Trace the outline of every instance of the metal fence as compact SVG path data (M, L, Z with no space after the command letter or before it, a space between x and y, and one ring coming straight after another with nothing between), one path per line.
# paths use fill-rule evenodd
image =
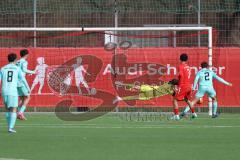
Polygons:
M146 0L92 0L10 0L0 0L0 27L111 27L115 26L124 27L135 27L171 25L173 26L178 25L204 25L214 27L216 36L217 36L215 46L226 47L240 47L240 0ZM196 45L200 46L204 43L205 39L200 36L190 40L183 40L176 45L181 46L187 46ZM1 38L1 42L6 41L6 33L0 33ZM22 46L34 45L29 42L21 43ZM18 34L16 37L21 39L22 34ZM62 40L63 46L65 46L66 40ZM11 46L19 46L15 43L11 43ZM40 41L39 42L39 46L45 46ZM57 42L51 45L59 46ZM2 43L1 43L1 46L9 46ZM23 41L28 41L22 37ZM182 34L180 31L176 34ZM48 35L53 33L45 33ZM75 43L74 46L78 46Z

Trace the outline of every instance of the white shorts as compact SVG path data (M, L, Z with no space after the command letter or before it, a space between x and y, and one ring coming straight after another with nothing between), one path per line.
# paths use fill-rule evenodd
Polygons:
M36 76L33 82L34 83L39 83L37 82L42 83L43 83L45 78L46 77L41 77L37 76L37 78Z

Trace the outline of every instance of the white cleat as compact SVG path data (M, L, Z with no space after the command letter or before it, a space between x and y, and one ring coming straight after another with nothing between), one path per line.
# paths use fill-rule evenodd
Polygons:
M12 128L11 128L7 131L10 133L17 133L15 132L17 131Z
M175 115L171 117L170 120L176 120L176 121L180 120L180 119L179 115Z
M192 113L192 118L197 118L198 117L196 113Z
M113 100L113 104L114 104L122 100L122 98L118 96Z

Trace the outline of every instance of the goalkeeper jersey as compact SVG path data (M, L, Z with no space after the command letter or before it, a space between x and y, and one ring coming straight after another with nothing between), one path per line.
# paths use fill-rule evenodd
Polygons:
M172 95L174 93L173 86L173 85L166 83L162 84L164 85L157 86L145 85L141 85L140 90L140 92L141 96L145 96L145 97L150 99L154 97L158 97L166 95L170 95L168 94Z

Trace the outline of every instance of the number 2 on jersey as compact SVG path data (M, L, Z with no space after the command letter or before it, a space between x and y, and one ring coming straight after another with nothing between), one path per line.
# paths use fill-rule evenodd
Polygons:
M209 81L210 80L209 77L209 72L205 72L204 75L205 73L205 81Z

